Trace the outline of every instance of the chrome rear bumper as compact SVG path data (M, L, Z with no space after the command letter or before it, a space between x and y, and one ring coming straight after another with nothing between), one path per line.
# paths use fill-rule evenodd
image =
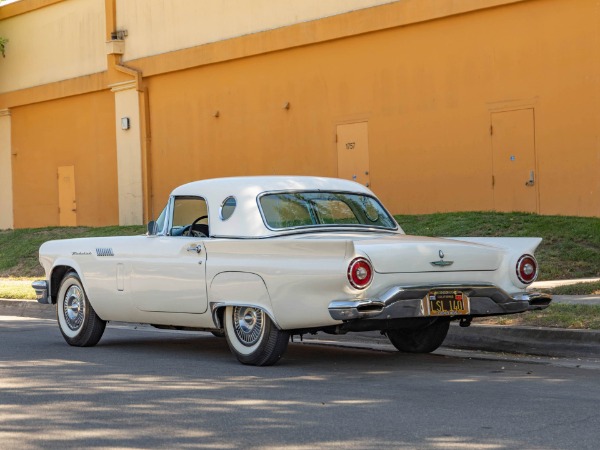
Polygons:
M537 310L546 308L551 303L551 296L547 294L522 292L510 295L503 290L490 284L460 285L445 284L446 285L399 286L389 289L378 297L365 299L332 301L328 308L331 317L336 320L371 319L388 319L422 317L426 317L424 306L424 299L431 290L459 290L470 298L470 316L479 316L509 314L523 312L529 310Z

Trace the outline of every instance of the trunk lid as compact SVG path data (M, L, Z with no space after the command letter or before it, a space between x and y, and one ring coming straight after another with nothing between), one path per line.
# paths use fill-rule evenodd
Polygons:
M374 239L354 241L355 248L368 256L372 263L375 271L379 273L408 273L431 272L484 271L493 271L498 269L503 258L504 251L499 248L476 243L456 240L403 235L396 235Z

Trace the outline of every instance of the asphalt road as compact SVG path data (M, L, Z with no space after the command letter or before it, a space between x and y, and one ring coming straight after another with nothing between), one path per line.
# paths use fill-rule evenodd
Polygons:
M4 449L98 447L125 448L275 448L328 449L381 448L572 449L597 448L600 435L600 364L537 358L524 359L471 352L443 351L429 355L410 355L393 352L300 343L291 344L284 358L274 367L259 368L240 365L230 353L224 340L205 333L189 334L122 327L108 328L99 345L92 348L71 348L63 341L55 321L0 316L0 447Z

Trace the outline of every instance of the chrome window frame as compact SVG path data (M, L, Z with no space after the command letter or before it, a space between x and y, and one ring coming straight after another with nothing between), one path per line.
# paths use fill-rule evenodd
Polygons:
M151 237L164 236L168 235L166 231L169 229L168 224L170 218L171 212L171 197L169 197L165 206L161 212L165 211L165 218L162 229L155 228L155 234L150 234L147 236ZM157 224L158 217L160 217L160 213L154 223Z
M238 203L237 198L233 195L228 195L222 202L219 209L219 216L220 220L224 222L230 219L237 209ZM226 218L223 218L223 208L225 204L229 199L233 199L235 201L235 205L233 210L230 215Z
M365 193L352 191L336 190L308 189L301 189L297 190L287 190L265 191L258 194L256 198L257 205L264 225L268 230L273 231L306 230L319 230L328 229L351 230L358 230L362 231L371 230L398 231L400 228L392 214L386 209L378 198L373 195ZM261 204L261 198L266 195L277 194L294 194L297 193L323 193L342 194L357 195L367 197L375 201L388 216L396 227L392 228L372 225L358 224L338 224L328 224L306 225L292 227L278 228L271 227L268 223Z
M168 231L172 228L173 219L174 203L176 199L201 199L205 201L206 206L209 230L210 230L210 208L209 203L206 198L200 195L181 195L175 196L171 195L169 199L167 217L165 221L165 232L164 236L179 238L183 237L185 238L193 236L175 236L171 235ZM196 237L195 239L207 239L205 238L200 238Z

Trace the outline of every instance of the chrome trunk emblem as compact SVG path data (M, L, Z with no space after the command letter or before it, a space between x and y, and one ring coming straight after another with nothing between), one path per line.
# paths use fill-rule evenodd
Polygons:
M452 265L454 261L444 261L444 259L445 255L441 249L438 253L441 260L437 261L430 262L431 265L439 267L444 267Z

